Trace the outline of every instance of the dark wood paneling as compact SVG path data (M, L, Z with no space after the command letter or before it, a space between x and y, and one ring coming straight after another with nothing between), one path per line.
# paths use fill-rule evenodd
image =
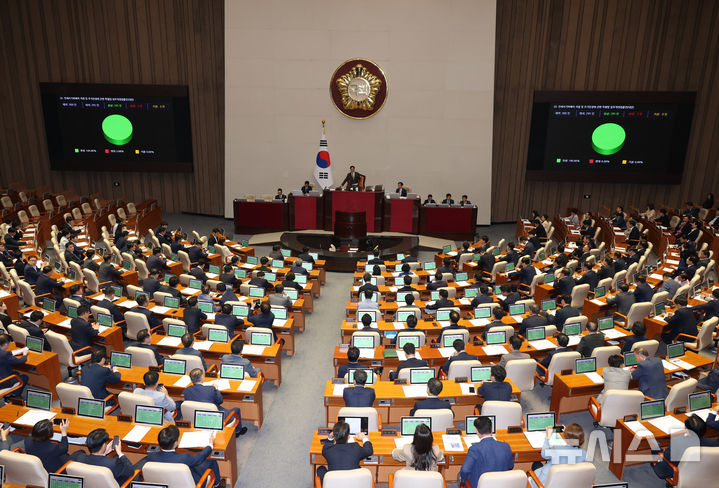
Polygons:
M701 200L706 192L718 189L719 113L719 1L705 0L498 0L497 12L492 193L492 222L512 221L534 209L552 214L572 206L595 211L602 205L632 204L642 208L649 201L677 206L686 199ZM525 181L525 169L534 90L558 90L697 91L697 101L682 183L677 185L604 184L579 182L560 183ZM583 200L583 194L591 194L591 201Z
M98 191L108 198L123 196L137 202L150 198L157 199L164 210L170 212L188 211L222 215L224 207L224 4L221 0L3 0L0 4L0 16L3 26L0 32L0 185L21 180L31 187L48 184L55 191L71 188L82 194ZM168 173L73 172L50 171L39 94L39 82L123 83L189 85L194 162L194 174ZM120 187L112 187L114 181L120 182Z

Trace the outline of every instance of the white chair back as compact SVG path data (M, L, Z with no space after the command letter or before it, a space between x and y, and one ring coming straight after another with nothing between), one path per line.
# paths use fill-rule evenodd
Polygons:
M142 475L145 482L161 484L177 488L196 488L192 473L186 464L157 462L148 462L143 465L142 471Z
M454 427L454 415L451 409L417 409L413 416L418 417L430 417L432 430L436 432L441 432Z
M458 361L452 361L449 366L448 375L449 380L453 380L459 377L471 378L471 368L482 365L481 361L475 360L460 360Z
M679 474L679 481L676 488L692 488L715 485L717 480L717 465L719 465L719 447L703 447L693 446L686 449L683 454L678 466Z
M322 487L325 488L373 488L373 476L370 470L366 468L358 468L351 470L336 470L327 472L323 480Z
M109 468L102 466L91 465L73 461L67 466L66 471L69 475L82 477L85 482L85 486L101 487L106 488L120 488L112 472Z
M544 488L564 488L568 487L577 488L592 488L595 475L596 468L592 463L584 462L583 463L554 465L550 468Z
M622 419L628 415L639 415L641 403L645 400L644 396L639 390L608 390L605 395L601 408L601 415L598 422L602 426L610 428L615 428L617 419ZM594 409L593 403L590 408Z
M510 426L521 426L523 418L522 415L522 408L520 402L494 401L485 401L482 407L482 415L495 415L495 426L497 430L501 430L506 429Z
M593 349L591 356L596 359L596 365L597 369L601 368L608 367L608 358L612 355L621 355L621 348L618 346L601 346Z
M559 374L563 370L574 370L575 360L581 357L580 353L575 351L571 351L569 352L563 352L554 354L548 368L548 374L547 385L553 385L553 381L555 374Z
M527 488L527 476L525 472L519 469L514 469L514 470L499 472L487 472L481 475L478 481L477 488L494 488L498 487L505 488Z
M697 383L697 380L693 378L689 378L681 382L672 386L665 400L666 411L670 412L678 408L684 408L688 409L689 403L688 395L694 391Z
M125 352L131 354L131 361L133 366L148 368L151 366L158 366L156 358L153 351L149 349L140 347L130 346L125 348Z
M507 375L514 385L522 391L533 390L534 386L534 376L536 369L536 361L530 358L528 359L517 359L508 361L505 367Z
M571 306L574 308L583 309L584 301L587 297L590 290L589 284L583 284L574 286L571 293Z
M147 318L144 314L136 312L127 311L124 315L125 320L127 328L126 329L126 334L128 338L135 340L137 339L137 333L141 330L146 330L150 333L150 328L149 323Z
M123 415L128 415L134 418L136 405L154 406L153 400L148 396L133 393L125 391L118 393L118 399L120 410Z
M33 485L43 487L47 486L48 478L48 473L44 468L42 462L38 457L28 454L8 450L4 450L0 452L0 465L4 466L5 483L21 486Z
M418 471L407 469L401 469L394 472L392 486L394 488L444 488L445 484L444 477L438 471Z

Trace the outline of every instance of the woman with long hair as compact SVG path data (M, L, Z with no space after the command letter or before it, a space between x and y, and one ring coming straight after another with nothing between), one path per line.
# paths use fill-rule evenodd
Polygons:
M393 450L392 455L393 459L406 463L406 469L413 469L417 471L437 471L437 463L444 463L444 457L443 453L438 446L433 444L433 435L429 427L424 424L420 424L416 429L414 434L412 443Z

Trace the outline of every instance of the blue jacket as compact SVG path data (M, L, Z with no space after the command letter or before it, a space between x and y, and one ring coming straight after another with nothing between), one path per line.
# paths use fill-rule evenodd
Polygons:
M343 396L346 407L372 407L375 400L375 393L373 389L362 386L355 386L344 389Z
M511 401L512 388L510 383L506 382L501 382L485 381L477 390L477 395L482 395L485 401Z
M161 283L156 279L150 276L143 280L141 284L143 291L147 292L152 296L155 292L160 290Z
M198 350L191 347L187 348L188 347L184 347L177 349L176 354L195 356L200 357L204 370L207 370L206 362L201 352ZM189 374L189 369L186 373Z
M270 312L266 314L261 313L254 315L249 315L248 320L254 327L260 327L271 328L275 318L274 313Z
M638 380L638 388L643 394L656 400L665 398L668 393L662 360L656 357L651 357L637 364L636 368L632 373L632 378Z
M60 288L62 285L61 283L47 275L41 274L37 279L35 291L36 296L42 295L50 293L56 288Z
M106 383L115 384L121 382L121 372L113 372L110 368L94 363L82 368L81 381L81 385L86 386L91 390L94 399L105 399L110 393L106 388Z
M97 329L93 329L90 323L80 318L73 318L71 321L71 335L70 344L74 350L77 350L87 346L92 346L92 338L98 335L99 331Z
M124 316L120 308L109 300L103 299L97 303L97 306L109 310L113 317L113 321L116 322L124 321Z
M477 360L477 356L471 355L465 351L461 351L455 356L450 356L444 364L439 368L447 374L449 371L450 364L454 361L460 361Z
M41 271L36 267L32 267L31 265L27 264L24 269L24 273L23 280L32 285L36 284L39 276L41 275Z
M192 401L210 403L219 406L223 403L223 397L220 391L213 386L198 384L194 384L184 389L183 395L186 401Z
M62 436L60 444L50 441L35 442L31 437L24 438L25 453L38 457L41 460L44 467L48 473L55 473L69 458L67 454L68 446L68 440L66 436Z
M200 330L201 321L207 319L207 315L198 308L194 307L192 308L185 308L183 311L183 320L188 328L188 332L193 334Z
M644 283L637 286L634 292L635 301L638 303L643 302L649 302L653 296L654 292L651 286L648 283Z
M426 360L422 360L415 358L409 358L405 361L399 363L397 370L394 374L390 373L390 378L394 379L398 378L400 371L405 368L423 368L428 366L428 362Z
M485 437L478 443L473 444L469 449L465 460L460 471L461 482L468 481L472 488L476 488L481 475L487 472L495 472L512 470L514 466L514 461L512 452L510 446L505 442L498 441L491 437Z
M227 364L240 365L244 366L244 370L251 378L256 378L261 369L255 369L252 365L250 360L240 355L230 354L225 354L220 357L220 359L223 364Z
M451 405L449 400L442 400L438 398L434 397L429 397L429 398L418 400L415 403L413 407L410 411L410 415L413 416L417 410L424 409L451 409Z
M77 451L72 455L72 459L78 462L91 465L105 467L111 470L113 476L119 485L123 484L134 474L134 467L132 463L126 455L119 457L109 457L101 455L88 454L83 451Z
M337 378L344 378L345 375L347 375L349 369L357 368L361 368L362 366L360 363L356 362L348 362L348 363L340 365L338 368L337 374Z
M221 325L226 327L228 331L230 337L234 336L235 332L235 328L244 324L244 320L233 315L228 315L221 313L217 313L215 316L215 325Z
M631 349L635 343L648 340L648 337L642 335L640 336L633 335L628 337L624 341L621 353L623 354L631 351Z
M5 378L15 373L13 367L20 364L24 364L27 360L27 356L20 356L16 357L9 351L0 350L0 379ZM17 381L13 379L8 382L8 385L0 385L0 388L7 388L11 384L13 384Z

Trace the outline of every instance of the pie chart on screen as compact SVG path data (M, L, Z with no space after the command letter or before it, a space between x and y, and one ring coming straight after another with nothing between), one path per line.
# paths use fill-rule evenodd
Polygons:
M133 133L133 126L131 122L127 117L117 114L113 114L106 117L102 122L102 132L105 139L112 144L117 145L125 145L132 139Z
M592 134L592 146L595 151L602 155L610 155L614 154L623 148L626 138L626 132L621 126L615 123L607 123L597 126Z

